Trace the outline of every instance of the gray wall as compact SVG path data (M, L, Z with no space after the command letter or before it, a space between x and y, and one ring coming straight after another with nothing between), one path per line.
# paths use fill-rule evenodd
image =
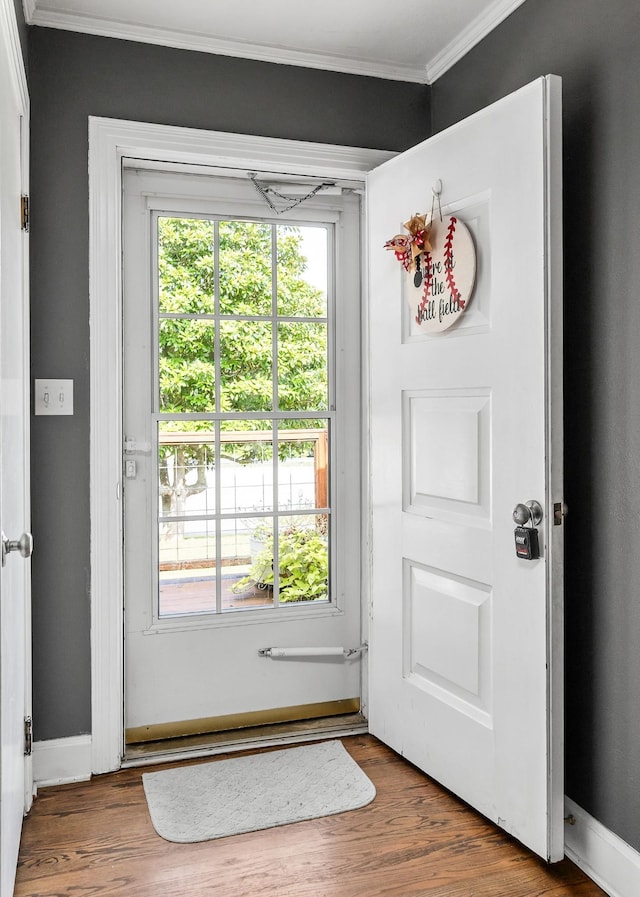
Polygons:
M34 731L37 741L90 732L89 384L88 221L87 133L89 115L354 146L402 150L427 136L429 122L428 87L230 58L32 27L29 39L31 110L31 190L32 378L74 378L74 417L32 417L32 493L33 531L37 548L33 560Z
M542 74L555 73L563 77L565 310L566 498L570 511L566 529L566 791L577 803L634 847L640 850L640 559L638 522L640 514L640 403L637 388L640 378L640 253L637 247L640 222L640 4L634 0L529 0L432 87L432 124L435 133Z

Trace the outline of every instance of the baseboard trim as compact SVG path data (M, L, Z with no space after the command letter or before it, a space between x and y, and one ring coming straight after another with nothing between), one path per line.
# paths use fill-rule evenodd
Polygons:
M90 735L78 736L35 742L33 746L33 766L34 784L36 788L74 782L86 781L91 778L92 768L92 740Z
M565 854L611 897L636 897L640 892L640 854L567 797L565 801L566 815L574 817L575 823L566 825L565 834Z

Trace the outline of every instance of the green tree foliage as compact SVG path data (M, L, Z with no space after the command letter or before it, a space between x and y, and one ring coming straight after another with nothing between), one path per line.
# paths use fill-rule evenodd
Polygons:
M237 413L273 410L272 367L272 342L277 335L279 410L298 411L325 410L327 406L326 357L326 325L306 322L280 323L274 335L270 322L251 320L224 320L220 321L221 409L215 409L215 322L207 319L177 318L161 319L159 372L162 412L206 412L216 410ZM159 222L159 312L186 315L214 313L214 229L211 221L196 219L162 218ZM219 224L220 315L262 316L271 314L272 274L271 226L263 223L230 221ZM277 245L277 311L280 316L323 317L325 297L304 279L306 260L302 253L299 228L279 226Z

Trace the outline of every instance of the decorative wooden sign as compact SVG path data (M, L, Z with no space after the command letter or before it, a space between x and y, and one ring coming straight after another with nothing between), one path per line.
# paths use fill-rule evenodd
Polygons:
M403 226L409 231L407 235L397 235L384 246L393 250L406 271L407 282L405 291L411 315L411 331L416 332L414 324L419 327L421 333L437 333L448 329L464 314L473 293L476 270L476 256L474 243L468 228L455 216L446 216L441 220L437 217L426 225L426 216L416 215Z
M465 311L471 298L475 281L476 265L475 247L470 233L464 223L454 216L447 216L440 222L437 218L433 223L429 237L432 249L422 252L422 277L418 277L418 270L414 274L406 292L412 316L424 332L435 333L443 331L452 326Z

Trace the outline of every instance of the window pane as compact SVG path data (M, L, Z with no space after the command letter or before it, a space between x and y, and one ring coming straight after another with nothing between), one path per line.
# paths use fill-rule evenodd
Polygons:
M230 423L226 422L221 433L220 457L221 501L221 512L237 514L269 511L273 509L273 437L271 423L267 421L262 422L254 421L251 423L261 428L254 430L229 430ZM237 422L244 425L249 422Z
M278 431L278 510L283 511L307 510L314 508L324 508L328 506L329 459L328 440L328 420L298 420L281 421Z
M177 521L159 521L159 616L181 615L214 612L216 608L216 550L215 521L209 521L184 519Z
M235 610L243 608L273 606L273 517L258 518L235 519L222 519L222 554L223 576L222 586L223 602L223 610Z
M323 323L279 323L278 328L278 397L279 409L285 411L319 411L328 409L327 344L327 325Z
M158 508L160 517L180 517L212 515L216 513L215 490L215 435L211 422L163 421L158 424L158 485L159 493Z
M221 314L243 315L272 315L272 268L271 225L257 222L227 221L219 223L219 234L220 310Z
M272 358L272 326L269 322L224 320L220 324L221 410L228 412L256 412L273 410Z
M320 227L279 225L277 229L277 303L278 315L282 316L327 317L327 229Z
M183 218L158 218L158 249L159 311L166 313L214 313L214 223L207 220Z
M215 410L215 324L208 320L178 319L164 319L159 322L159 374L160 410L165 413L208 412Z
M280 521L278 547L279 593L278 598L280 603L294 603L306 601L328 601L328 577L329 565L328 542L328 515L297 515Z
M161 217L158 222L159 321L158 330L159 409L164 419L158 423L158 508L159 610L160 616L238 611L254 607L272 607L277 603L328 601L329 460L328 381L328 228L241 221L222 221ZM273 421L275 379L278 390L278 411L286 413L287 420ZM171 419L188 415L211 416L223 417L218 424L211 420ZM274 234L277 242L277 260L271 259ZM272 314L297 320L274 322ZM313 420L298 416L301 411L314 414Z

